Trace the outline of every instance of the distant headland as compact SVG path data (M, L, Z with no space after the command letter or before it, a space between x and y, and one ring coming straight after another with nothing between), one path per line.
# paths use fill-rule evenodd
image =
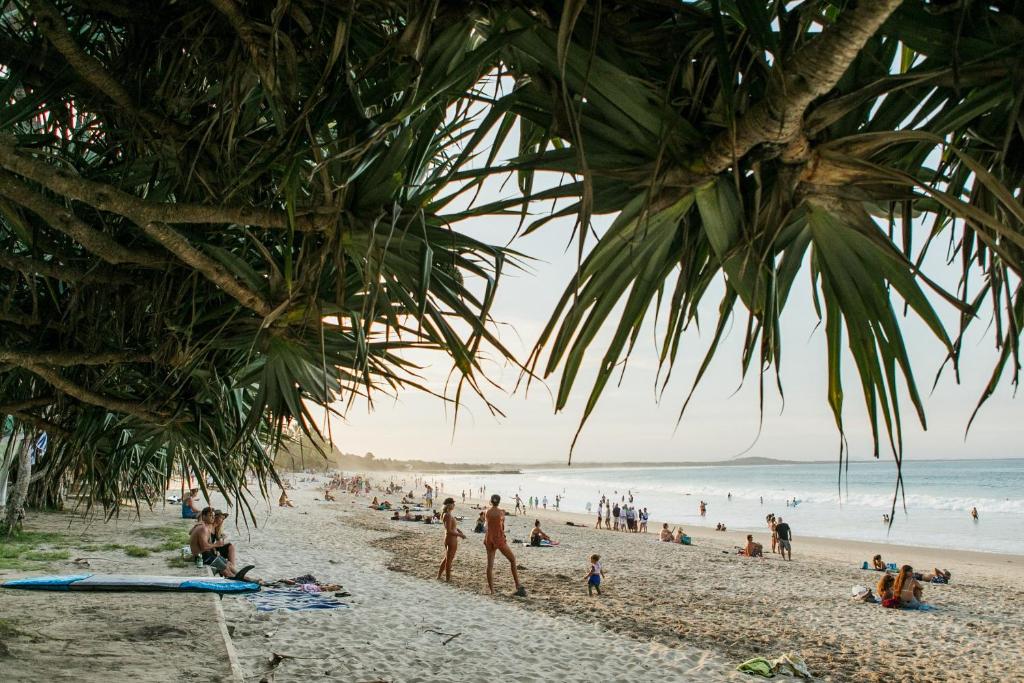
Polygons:
M569 465L563 461L532 463L449 463L417 459L402 459L378 458L372 452L361 455L344 453L324 440L315 445L307 439L303 438L283 448L274 463L280 471L327 470L372 471L406 471L426 473L492 474L518 474L528 470L565 468ZM668 461L646 462L588 462L574 461L570 467L577 469L617 468L655 468L733 466L765 466L814 464L807 461L786 460L763 457L741 457L726 460L708 461Z

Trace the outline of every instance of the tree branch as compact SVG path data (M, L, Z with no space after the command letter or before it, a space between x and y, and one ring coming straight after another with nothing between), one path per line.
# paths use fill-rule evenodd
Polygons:
M4 349L0 349L0 363L9 363L23 367L41 365L62 367L69 366L91 366L115 364L140 363L153 363L154 359L151 354L117 352L99 353L69 352L47 352L35 353Z
M118 106L139 118L156 131L178 138L185 138L189 133L182 126L164 117L149 111L140 106L121 84L108 73L101 62L84 51L71 36L67 25L59 10L46 0L32 0L30 3L33 8L39 30L54 46L78 75L93 87L104 94Z
M734 129L724 131L715 137L694 168L674 169L665 175L664 183L668 186L691 186L709 176L723 172L758 145L766 143L782 145L793 144L793 148L786 151L791 161L801 161L810 151L802 137L803 115L813 101L833 88L868 41L903 0L860 0L855 7L842 13L836 23L805 43L785 65L776 62L765 96L738 119Z
M55 397L50 396L46 397L37 397L20 401L4 404L0 404L0 414L11 414L49 405L55 402Z
M47 432L65 437L70 434L66 429L52 422L37 416L33 414L15 410L10 410L9 414L20 420L31 424L38 429Z
M268 316L273 309L262 296L246 287L231 273L218 262L205 254L195 247L182 235L165 224L147 223L142 226L143 233L162 245L186 264L202 274L209 280L240 303L264 317Z
M145 200L105 184L85 179L41 161L21 155L15 147L0 140L0 166L36 182L58 194L87 204L97 209L125 216L141 226L149 222L173 224L234 224L268 228L288 228L288 217L286 211L240 206L219 206L179 203L167 203ZM296 214L295 229L302 231L325 231L337 212L334 208L325 207L314 211Z
M248 52L254 68L267 89L272 92L276 89L276 80L272 62L266 58L252 26L234 0L209 0L211 5L227 19L239 37L242 43Z
M164 417L141 406L136 403L105 396L80 386L66 379L56 372L48 368L37 365L25 365L26 369L32 372L58 390L84 403L133 416L150 423L162 423Z
M79 219L69 210L51 202L8 173L0 171L0 194L28 209L42 218L52 227L74 239L89 251L109 263L115 264L130 263L157 269L167 265L166 260L154 253L126 248L109 236L89 226Z
M86 269L28 258L0 253L0 267L26 274L34 274L57 279L63 282L77 282L85 284L135 284L138 280L128 272L122 272L111 269Z

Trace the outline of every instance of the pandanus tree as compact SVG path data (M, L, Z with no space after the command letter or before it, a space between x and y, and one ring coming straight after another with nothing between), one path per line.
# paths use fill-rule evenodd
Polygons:
M160 490L174 472L201 473L228 494L239 495L248 471L263 483L287 424L310 434L318 429L309 405L330 406L376 390L419 386L416 369L400 353L409 348L442 349L450 355L463 384L477 390L480 344L504 352L486 323L506 252L461 235L430 206L450 175L450 160L469 120L467 110L452 110L492 68L495 44L474 32L476 20L455 8L392 4L250 3L244 7L228 0L210 3L5 3L0 36L0 256L3 339L0 351L0 411L57 437L47 461L51 482L70 472L94 500L114 511L121 500Z
M200 471L237 496L248 470L263 481L287 423L316 431L309 404L336 405L380 389L422 388L405 349L435 349L451 356L459 384L485 395L481 354L512 359L490 326L490 307L510 251L467 237L461 219L512 214L522 218L524 232L541 229L557 216L575 216L581 263L523 369L534 376L560 376L555 409L565 407L586 353L604 355L582 417L584 421L635 342L653 304L667 316L659 353L667 376L711 284L725 278L715 331L697 382L734 314L747 317L742 368L779 372L783 311L795 278L808 264L828 352L828 401L843 434L842 360L852 358L873 430L876 455L885 440L901 462L901 385L922 422L925 417L901 330L903 310L923 319L956 367L968 326L988 320L1001 353L983 400L1007 371L1016 383L1024 298L1021 291L1022 203L1020 48L1024 38L1022 3L897 0L546 2L529 3L238 1L128 3L117 0L25 0L0 4L0 411L56 435L47 481L71 473L111 510L127 495L161 488L173 471ZM942 242L963 275L955 288L945 288L925 271L925 253ZM512 173L518 178L499 200L466 202L487 179ZM613 214L612 226L587 245L592 216ZM958 329L946 330L935 306L956 310ZM606 349L592 348L605 325L614 331ZM537 218L529 208L554 201L562 207ZM518 152L507 159L495 153L514 136Z

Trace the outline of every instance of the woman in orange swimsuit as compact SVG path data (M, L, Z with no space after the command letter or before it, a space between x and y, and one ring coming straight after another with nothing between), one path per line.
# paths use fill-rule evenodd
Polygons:
M457 521L453 514L455 502L452 497L444 499L442 520L445 528L445 556L440 565L437 576L439 581L444 573L446 582L451 582L451 570L458 547L459 538L466 539L465 535L457 526Z
M513 579L516 588L515 595L521 597L526 597L526 592L520 583L516 567L516 559L507 544L504 532L504 511L499 508L500 496L494 493L490 499L492 507L486 511L486 532L484 543L487 555L487 569L486 573L489 592L493 595L493 567L495 554L498 550L509 560Z

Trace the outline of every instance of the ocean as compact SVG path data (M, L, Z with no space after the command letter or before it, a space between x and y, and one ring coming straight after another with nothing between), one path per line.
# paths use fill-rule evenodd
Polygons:
M765 531L765 516L772 512L789 522L795 537L805 536L1018 554L1024 554L1024 459L907 462L903 469L907 511L899 499L892 528L882 522L882 516L890 511L895 485L895 467L891 461L851 462L838 486L838 464L789 464L785 465L535 469L518 474L437 475L434 479L443 483L445 494L456 496L486 486L487 494L500 493L505 499L502 507L511 508L513 496L547 498L551 508L556 494L562 496L561 511L585 513L588 501L594 509L602 494L619 500L632 494L635 504L648 509L652 520L685 526L714 526L721 521L731 530ZM707 503L707 516L701 519L698 508L701 500ZM977 506L980 519L973 521L968 511ZM797 506L786 504L796 498Z

